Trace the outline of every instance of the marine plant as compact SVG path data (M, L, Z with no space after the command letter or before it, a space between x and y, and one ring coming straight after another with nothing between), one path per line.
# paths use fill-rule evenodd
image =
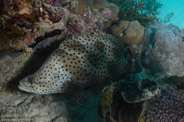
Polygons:
M122 20L126 20L131 21L138 20L142 25L146 25L151 22L157 18L157 17L155 16L159 14L159 10L162 6L162 4L156 0L108 0L108 1L117 5L118 7L119 5L119 19Z

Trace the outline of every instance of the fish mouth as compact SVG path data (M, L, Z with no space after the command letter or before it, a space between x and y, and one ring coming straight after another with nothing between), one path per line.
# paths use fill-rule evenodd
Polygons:
M32 84L28 82L27 79L23 79L23 80L19 82L18 88L23 91L30 92L32 92L31 85Z
M48 94L49 92L48 93L46 92L40 91L39 89L35 89L34 86L36 85L32 84L32 79L31 81L32 77L27 77L29 78L24 79L19 82L18 88L22 91L35 94L41 94L39 95L44 94Z

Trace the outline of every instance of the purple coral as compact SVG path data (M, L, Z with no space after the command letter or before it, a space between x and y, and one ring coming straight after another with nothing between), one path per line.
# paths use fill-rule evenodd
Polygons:
M160 96L157 97L152 99L149 101L145 111L143 117L144 118L146 122L179 122L179 121L181 122L184 118L184 92L183 90L169 89Z

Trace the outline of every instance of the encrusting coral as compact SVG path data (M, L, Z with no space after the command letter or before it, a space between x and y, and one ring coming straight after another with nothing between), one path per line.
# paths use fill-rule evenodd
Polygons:
M109 29L112 34L117 37L121 40L127 45L131 46L132 45L137 44L141 41L144 34L144 27L137 21L131 21L133 22L125 21L121 21L117 24L119 25L115 25L113 26Z
M78 8L78 1L76 0L63 1L55 0L48 1L42 0L7 0L9 1L4 0L1 5L3 6L2 11L1 26L2 30L0 34L0 49L8 50L13 48L15 50L19 50L26 49L34 43L38 43L40 45L43 43L47 42L48 39L46 38L40 43L34 41L39 37L43 37L46 34L51 32L55 30L59 30L62 32L58 35L56 34L49 38L49 40L56 40L66 38L76 34L89 33L99 33L99 25L103 26L104 24L113 22L113 19L118 19L116 18L112 19L111 15L115 12L112 12L111 8L95 9L94 12L90 6L86 12L81 14Z

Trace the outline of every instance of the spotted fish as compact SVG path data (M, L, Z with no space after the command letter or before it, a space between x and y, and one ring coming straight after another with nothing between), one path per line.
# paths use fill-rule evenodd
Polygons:
M74 36L64 41L60 44L59 48L54 51L43 64L37 72L22 79L19 83L19 89L29 92L39 94L62 93L66 92L72 85L76 85L83 88L90 86L94 84L102 84L108 81L117 79L122 71L124 67L123 60L123 50L124 46L122 42L115 37L111 35L106 34L98 35L89 35L85 34L87 35L82 35Z

